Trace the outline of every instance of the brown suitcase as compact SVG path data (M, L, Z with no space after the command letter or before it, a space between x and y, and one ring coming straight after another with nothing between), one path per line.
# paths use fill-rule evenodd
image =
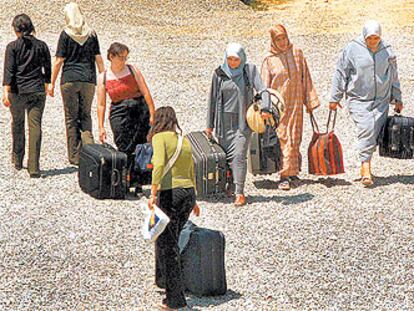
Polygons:
M327 131L322 133L320 132L316 121L313 115L310 116L313 130L313 136L308 148L308 155L309 173L317 175L332 175L344 173L343 153L341 145L337 137L334 132L337 112L330 111L327 126ZM329 128L332 121L332 129Z

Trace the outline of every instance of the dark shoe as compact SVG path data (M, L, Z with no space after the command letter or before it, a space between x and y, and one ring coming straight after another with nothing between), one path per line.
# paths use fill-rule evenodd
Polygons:
M39 173L30 173L30 178L40 178L41 176L41 174Z
M236 198L234 204L236 206L244 206L246 203L246 199L244 195L243 194L240 194L236 195Z
M18 170L22 170L23 166L22 163L15 163L14 166L15 169Z

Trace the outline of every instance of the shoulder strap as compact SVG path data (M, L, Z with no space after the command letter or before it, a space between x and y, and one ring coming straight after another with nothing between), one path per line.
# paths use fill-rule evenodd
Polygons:
M126 65L129 71L134 78L135 80L136 78L136 76L134 70L133 71L132 65L128 64Z
M135 81L139 91L141 91L137 80L136 78L136 74L135 73L132 65L128 64L126 65L128 69Z
M230 79L227 75L221 68L220 65L219 67L215 69L215 72L218 77L222 80L225 81L230 80Z
M178 135L178 140L176 149L173 155L170 159L166 165L164 169L163 174L161 179L165 177L165 176L175 163L178 158L178 157L181 152L183 140L183 136L179 134Z
M107 72L107 70L104 71L103 80L103 85L106 89Z
M251 86L248 70L247 67L249 66L246 64L243 69L243 74L246 84L246 85L249 89Z

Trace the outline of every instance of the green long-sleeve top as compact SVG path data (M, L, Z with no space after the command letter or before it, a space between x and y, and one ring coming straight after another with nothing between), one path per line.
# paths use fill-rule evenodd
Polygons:
M163 171L169 160L175 152L178 141L177 133L170 131L155 134L152 139L153 154L152 161L153 166L152 179L152 184L159 184L160 186L159 190L166 190L176 188L195 188L194 165L192 157L192 152L191 145L188 140L184 137L181 151L175 163L166 175L162 178Z

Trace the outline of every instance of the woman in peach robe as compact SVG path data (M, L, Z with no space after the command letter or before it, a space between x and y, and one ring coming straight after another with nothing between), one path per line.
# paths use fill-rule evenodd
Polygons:
M285 190L289 190L292 181L298 179L298 175L301 168L301 161L300 146L302 138L303 128L303 107L306 107L306 111L310 113L319 106L319 102L308 68L306 60L301 49L295 47L290 43L287 32L284 26L279 24L270 29L271 39L271 45L270 52L264 59L261 70L261 76L264 83L267 87L279 91L285 102L285 110L280 122L277 132L280 140L283 158L283 166L280 172L281 178L279 189Z

